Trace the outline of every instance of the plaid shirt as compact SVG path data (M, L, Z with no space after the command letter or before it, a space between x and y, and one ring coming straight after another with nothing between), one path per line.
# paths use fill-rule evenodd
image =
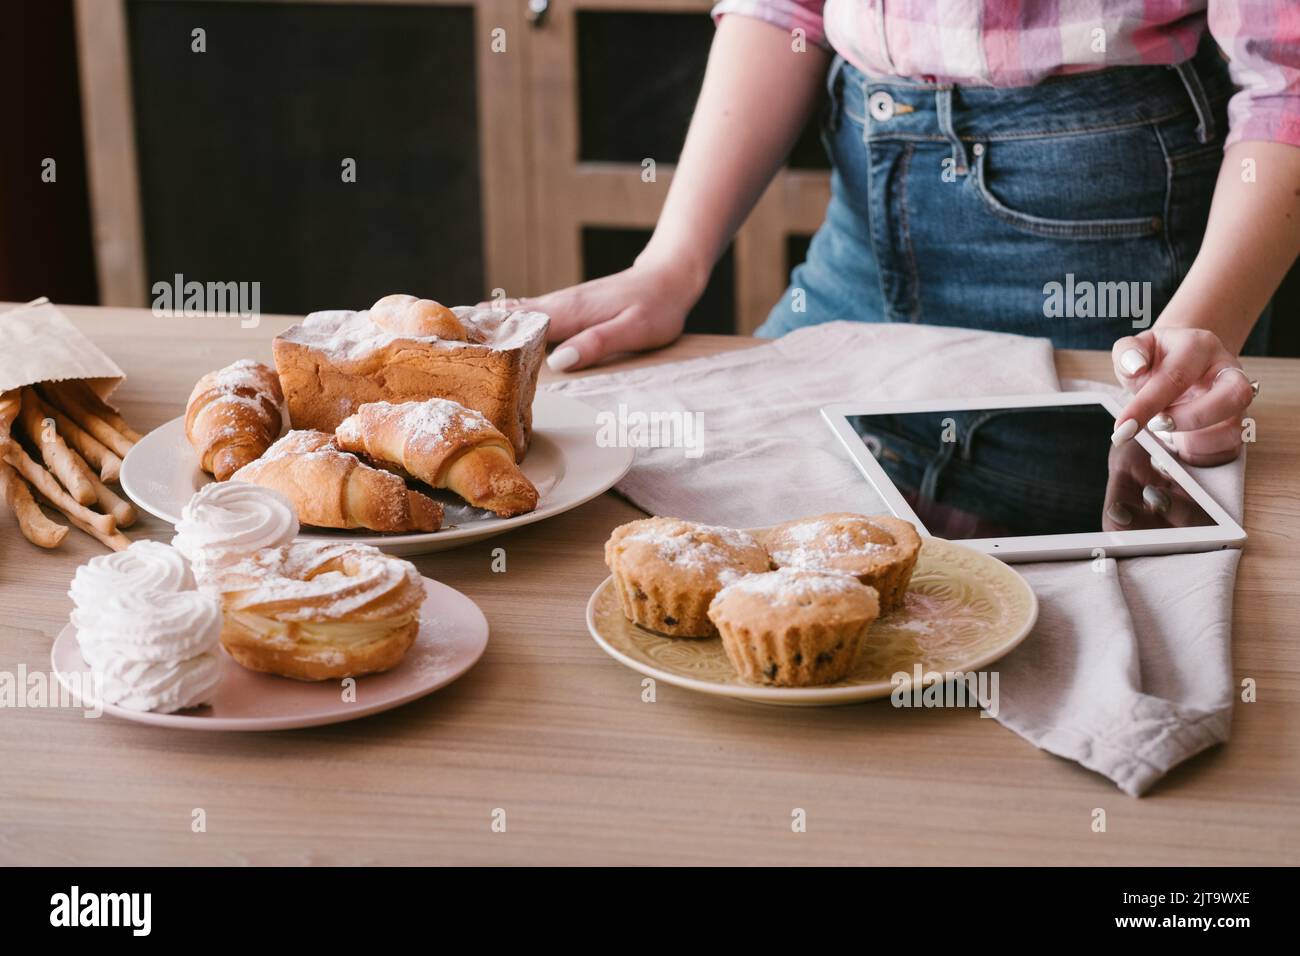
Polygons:
M1172 65L1191 58L1207 28L1229 58L1232 77L1240 90L1229 103L1230 144L1243 140L1277 141L1300 147L1300 3L1295 0L722 0L713 9L714 18L730 13L754 17L788 30L802 29L809 42L832 48L868 75L893 75L938 82L1004 87L1029 85L1051 75L1126 65Z

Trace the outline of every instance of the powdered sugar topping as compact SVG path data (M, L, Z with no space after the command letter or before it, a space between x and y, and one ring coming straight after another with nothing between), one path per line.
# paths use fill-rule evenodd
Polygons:
M209 381L215 387L228 391L243 390L262 391L267 384L267 379L275 374L266 366L250 359L241 359L226 367L210 374Z
M227 609L245 611L285 621L330 621L345 615L364 615L380 603L383 618L416 611L424 595L419 575L413 564L364 545L301 542L289 546L261 550L220 573L219 588L225 596ZM402 588L407 589L404 599L395 605L384 602Z
M798 568L823 568L842 558L885 553L890 545L869 540L865 535L871 533L865 526L849 530L827 521L809 521L785 529L770 543L772 556L776 564Z
M549 317L542 313L522 311L511 312L462 306L451 309L473 337L484 339L482 344L441 339L434 336L422 337L392 333L371 321L368 310L359 311L337 310L313 312L301 323L282 334L282 339L324 351L332 360L359 360L400 341L417 342L427 347L480 350L485 349L503 350L524 347L543 347Z
M623 538L622 544L644 543L652 547L660 558L677 567L703 573L714 572L724 581L740 574L734 569L737 562L736 551L756 550L760 548L756 540L746 532L721 526L701 525L675 521L659 522L651 520Z
M730 584L719 593L717 600L724 600L728 595L743 594L759 597L773 604L786 605L801 603L816 597L829 597L861 592L865 588L854 578L844 574L813 572L792 568L782 568L775 571L747 575Z
M451 433L480 431L493 428L492 424L480 413L448 399L432 398L423 401L394 404L386 402L369 403L360 410L373 409L374 413L382 416L401 415L404 429L410 438L438 440Z

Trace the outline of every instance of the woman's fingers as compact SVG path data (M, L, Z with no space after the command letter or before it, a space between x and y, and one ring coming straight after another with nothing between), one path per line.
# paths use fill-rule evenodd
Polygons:
M521 301L528 310L546 313L549 317L548 342L562 342L594 323L612 316L599 314L597 297L591 295L587 284L565 288Z
M544 312L550 317L547 336L549 342L563 341L594 320L590 313L590 297L586 295L584 286L580 285L554 291L535 298L518 298L512 297L487 300L478 303L477 308L496 309L509 311L522 310Z
M1156 343L1153 336L1147 331L1138 336L1127 336L1116 341L1112 348L1112 360L1116 379L1122 384L1129 385L1136 379L1141 378L1150 368Z
M564 342L552 352L548 359L548 366L554 371L572 371L586 367L616 353L638 351L667 343L655 339L646 325L636 313L629 310L608 321L593 325Z
M1224 419L1211 426L1193 431L1176 432L1173 437L1174 444L1180 458L1184 463L1196 467L1206 467L1225 463L1234 460L1240 452L1243 441L1240 417Z
M1173 404L1202 379L1215 360L1226 361L1230 360L1217 337L1213 333L1187 329L1156 357L1149 373L1119 417L1113 439L1117 444L1132 438L1139 428Z
M1219 369L1211 369L1211 387L1200 394L1169 406L1163 413L1168 420L1156 423L1173 426L1159 429L1163 431L1188 432L1197 431L1230 419L1239 424L1241 417L1253 399L1253 394L1247 376L1235 370L1235 365L1225 365Z

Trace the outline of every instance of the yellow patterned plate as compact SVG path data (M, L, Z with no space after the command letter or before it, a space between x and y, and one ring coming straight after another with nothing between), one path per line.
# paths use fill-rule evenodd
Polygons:
M909 687L918 664L923 674L977 671L1009 653L1028 635L1038 615L1038 600L1025 580L1006 564L981 552L938 538L925 538L903 608L882 618L872 626L853 672L845 680L832 684L802 688L773 687L743 682L729 663L719 638L701 639L671 638L636 626L624 617L611 576L598 586L587 605L587 623L592 636L607 653L630 668L667 683L707 693L771 704L806 706L844 704L889 696L897 686ZM907 674L906 680L893 681L895 674Z

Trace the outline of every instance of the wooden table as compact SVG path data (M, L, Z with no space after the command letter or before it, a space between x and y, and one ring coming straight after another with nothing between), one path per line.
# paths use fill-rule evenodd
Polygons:
M1295 542L1300 533L1300 361L1256 360L1247 367L1266 384L1254 408L1260 439L1250 452L1246 523L1251 539L1237 580L1235 676L1257 681L1259 702L1237 705L1232 741L1185 763L1140 801L1124 796L1102 777L1039 750L972 710L896 710L884 702L831 709L784 709L711 698L660 684L655 703L642 702L641 676L608 658L587 635L582 611L593 588L604 576L601 545L612 527L640 513L612 493L562 516L490 541L415 560L421 570L477 600L491 622L491 642L480 664L451 687L396 711L335 727L262 734L176 732L58 709L0 710L0 863L153 864L784 863L937 864L1300 864L1300 605ZM293 320L269 317L249 331L230 319L159 319L139 310L67 308L67 312L129 375L117 395L129 419L143 432L179 414L199 374L245 356L269 361L271 337ZM76 567L103 549L74 530L58 552L42 553L21 540L8 514L0 519L0 671L48 670L49 646L71 610L65 591ZM748 346L744 338L692 337L635 363L660 362ZM1058 357L1061 375L1106 379L1110 360L1100 353L1065 352ZM168 540L170 528L150 518L132 534ZM490 573L490 549L507 548L508 572ZM1108 813L1107 833L1091 832L1092 813L1098 806ZM793 809L806 810L807 832L792 833ZM506 833L491 829L496 809L506 811ZM192 832L197 808L206 816L206 832Z

